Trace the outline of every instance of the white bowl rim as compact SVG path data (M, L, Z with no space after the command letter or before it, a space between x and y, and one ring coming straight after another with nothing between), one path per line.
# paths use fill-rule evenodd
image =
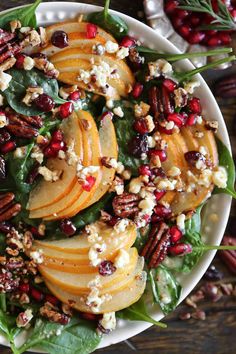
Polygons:
M113 332L109 335L104 337L98 348L103 348L118 343L134 336L142 332L153 325L149 323L137 321L133 322L129 321L124 321L121 327ZM82 3L66 2L57 2L41 3L38 8L36 13L38 18L43 13L53 9L57 9L54 13L74 10L79 13L87 13L101 10L103 7ZM167 47L166 52L177 53L181 53L171 42L155 32L152 28L141 22L131 17L117 11L109 10L114 14L118 15L126 21L130 29L137 26L141 30L145 37L151 37L157 41L157 39L165 46ZM200 261L196 266L191 273L191 282L183 288L182 294L179 303L183 301L198 283L202 277L215 256L216 251L210 251L202 257ZM230 142L226 126L222 115L212 93L202 77L198 73L197 78L201 83L201 86L210 100L214 107L215 114L214 119L218 120L221 129L221 133L220 137L231 153ZM217 236L215 240L214 244L220 244L222 238L228 221L232 199L230 196L222 195L212 197L222 200L222 207L220 211L222 213ZM181 62L180 66L183 66L190 70L194 68L193 64L188 60L186 59ZM151 315L157 320L159 320L164 317L155 309L155 313ZM6 340L0 334L0 344L8 345ZM11 8L0 12L1 14L13 9ZM28 5L24 5L13 8L20 8ZM20 338L18 342L22 342L22 338Z

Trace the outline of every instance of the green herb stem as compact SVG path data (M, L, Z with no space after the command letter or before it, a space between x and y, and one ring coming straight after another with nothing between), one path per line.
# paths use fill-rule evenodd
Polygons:
M106 0L105 2L104 11L104 17L107 18L109 10L110 2L110 0Z
M205 252L208 251L213 250L217 250L221 251L225 250L232 251L236 250L236 246L224 245L217 246L213 245L204 245L202 246L196 246L192 247L193 250L197 250Z

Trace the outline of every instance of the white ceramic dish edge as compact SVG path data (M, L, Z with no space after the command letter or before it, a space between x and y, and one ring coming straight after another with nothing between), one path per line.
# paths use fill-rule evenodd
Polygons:
M228 220L231 203L231 197L222 194L213 196L208 203L204 213L203 228L202 233L209 244L220 244ZM79 3L57 2L41 3L37 11L38 22L45 26L51 23L74 17L78 13L87 13L100 10L101 7ZM164 52L179 53L179 50L167 40L159 35L152 29L146 25L126 15L113 11L112 13L119 15L126 21L130 29L130 34L141 40L146 45ZM229 138L223 117L213 95L202 77L198 74L198 79L201 83L201 87L195 92L201 99L203 107L207 107L204 112L208 119L218 120L219 124L219 132L221 132L219 136L231 152ZM141 322L120 321L117 329L103 339L99 347L102 348L125 340L138 334L151 326L149 323ZM179 303L183 300L197 284L202 277L215 255L215 250L205 254L197 265L190 274L179 277L183 287L183 291ZM151 314L157 321L164 317L157 307L151 308ZM194 66L187 60L183 60L178 67L189 70ZM214 223L209 220L209 215L216 212L219 216L218 222ZM0 336L0 343L7 345L6 340ZM18 341L21 342L23 338Z

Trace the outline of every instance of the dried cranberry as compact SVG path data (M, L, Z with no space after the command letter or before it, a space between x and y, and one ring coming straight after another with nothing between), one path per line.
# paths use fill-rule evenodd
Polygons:
M53 305L56 306L59 304L59 300L54 296L50 294L46 294L45 297L45 302L48 302Z
M172 226L170 229L170 232L169 230L171 237L171 242L174 243L178 242L182 237L183 235L182 231L176 226Z
M42 94L40 94L34 101L35 105L41 110L44 112L48 112L52 110L54 108L55 104L54 100L48 95L44 93Z
M150 170L150 166L146 164L139 166L139 173L140 175L144 175L151 176L152 175L152 171Z
M68 100L75 101L75 102L79 100L81 96L81 92L77 90L77 91L72 92L69 96L68 99Z
M188 106L189 110L193 113L200 114L202 110L201 104L200 103L200 99L196 97L191 98L188 102Z
M165 218L169 218L171 215L172 214L171 209L164 206L160 204L157 204L154 209L155 214L159 217L163 219Z
M143 85L140 83L136 82L133 88L132 94L133 98L137 99L141 94L143 90Z
M0 232L4 233L5 234L9 233L12 227L12 225L8 222L4 221L6 222L1 222L0 225Z
M0 146L0 151L4 154L6 154L14 150L15 150L16 146L16 142L14 141L9 141L7 142L3 145Z
M20 53L16 55L16 61L15 65L17 69L23 69L24 65L24 61L26 57L27 56L21 53Z
M75 226L70 219L65 219L60 222L60 228L63 233L68 236L70 236L74 235L76 231L76 227Z
M0 145L4 144L11 139L11 136L9 132L4 129L0 129Z
M30 291L30 287L29 283L21 283L19 286L19 291L24 293L28 293Z
M154 194L157 202L158 201L166 194L166 191L155 191Z
M86 35L88 39L92 39L96 37L97 33L97 26L95 24L89 23L88 22L86 29Z
M199 160L204 161L205 161L205 158L200 152L196 151L190 151L184 154L186 160L190 165L195 166L196 166L196 164Z
M147 134L149 130L145 119L143 118L139 118L141 119L136 119L135 123L134 124L134 130L138 132L138 133L144 135L142 134Z
M63 104L59 107L59 114L62 119L66 119L67 118L71 115L74 110L74 104L71 102L67 102Z
M99 266L99 271L100 275L105 276L109 276L113 274L116 270L116 268L113 263L114 262L108 261L103 261Z
M148 142L147 137L146 135L142 135L138 134L130 141L129 146L129 150L132 155L136 157L142 157L140 156L144 153L147 153L148 149Z
M223 273L216 269L217 268L213 265L211 265L206 272L204 276L204 278L210 281L214 281L221 280L223 277Z
M192 252L192 246L189 244L179 243L177 244L172 246L168 248L169 253L175 256L180 255L184 255Z
M162 162L166 161L167 157L167 154L165 150L164 150L153 149L149 151L149 156L152 157L159 157L160 161Z
M176 88L177 86L176 82L172 81L174 80L168 79L164 79L163 84L163 86L165 86L169 92L173 92Z
M26 182L27 183L31 185L32 184L33 184L39 174L38 170L40 165L39 163L36 163L30 171L27 177Z
M96 178L93 176L88 176L86 177L86 181L82 186L83 190L88 191L86 192L90 192L96 181Z
M6 164L5 160L1 155L0 158L0 180L2 180L6 178Z
M31 288L31 289L30 293L33 298L34 299L38 302L41 302L44 298L44 294L40 291L35 288Z
M120 46L123 47L129 48L132 47L136 46L136 40L132 37L128 36L124 36L126 37L123 37L120 43Z
M54 32L51 38L51 41L53 45L59 48L64 48L68 46L69 45L68 40L68 36L66 32L59 30Z

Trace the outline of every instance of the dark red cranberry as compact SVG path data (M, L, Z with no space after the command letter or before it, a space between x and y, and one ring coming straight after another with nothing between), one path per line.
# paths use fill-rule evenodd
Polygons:
M155 191L154 194L157 202L158 201L166 194L166 191Z
M108 261L103 261L99 266L99 274L103 276L109 276L113 274L116 270L116 268L113 263L114 262Z
M144 135L142 134L147 134L149 131L146 121L144 118L139 118L141 119L136 119L134 125L134 130L138 132L139 134Z
M34 100L35 105L41 110L44 112L48 112L52 110L54 108L55 104L54 100L48 95L44 93L40 95Z
M221 43L221 41L218 35L211 37L207 40L207 45L211 47L219 46Z
M53 132L52 135L52 141L63 141L63 134L61 130L57 130Z
M182 115L179 113L173 113L171 115L170 113L167 117L167 120L170 121L174 122L176 126L180 127L184 125L184 119L183 115Z
M53 45L59 48L64 48L68 46L69 45L68 40L68 34L66 32L59 30L54 32L51 38L51 41Z
M16 142L14 141L9 141L4 144L0 146L0 151L4 154L6 154L14 150L15 150L16 146Z
M165 218L169 218L171 215L172 214L171 209L164 206L160 204L157 204L154 209L155 214L159 217L163 219Z
M70 219L65 219L60 222L60 229L65 235L70 236L74 235L76 231L76 227L75 226Z
M97 33L97 26L95 24L89 23L88 23L86 27L86 35L88 39L92 39L96 37Z
M83 190L88 191L86 192L90 192L96 181L96 178L93 176L88 176L86 177L86 181L82 186Z
M165 150L161 150L153 149L149 151L149 156L152 157L159 157L160 161L162 162L166 161L167 157L167 154Z
M180 255L184 255L192 252L192 246L189 244L179 243L170 247L169 248L168 250L170 254L175 256Z
M71 115L74 110L74 104L71 102L67 102L63 104L59 107L59 114L62 119L66 119L67 118Z
M152 170L151 170L153 175L156 177L166 178L166 175L164 170L162 169L164 168L159 168L155 167L157 168L152 168Z
M24 293L28 293L30 291L30 287L29 283L21 283L19 286L19 291Z
M43 152L45 157L50 158L57 157L57 151L54 150L49 146L45 148Z
M210 281L215 281L220 280L224 277L223 276L222 272L221 272L217 269L216 268L214 265L211 265L206 272L204 276L204 278Z
M176 13L175 12L175 11L179 4L179 2L175 0L167 0L165 3L164 10L165 8L165 11L168 15Z
M147 136L145 135L141 135L139 134L131 140L129 144L129 150L132 155L136 157L142 157L140 156L144 153L147 153L148 149L148 143Z
M205 36L205 33L196 31L192 31L189 35L188 38L188 42L191 44L197 44L201 42L201 40L202 42Z
M205 161L205 158L200 152L196 151L189 151L184 154L186 160L190 165L195 166L196 166L196 164L199 160L204 161Z
M143 90L143 85L140 83L136 82L133 89L132 94L133 98L137 99L141 94Z
M23 69L24 67L24 61L26 57L27 56L21 53L20 53L16 55L16 61L15 65L17 69Z
M176 226L172 226L169 231L171 236L171 241L172 243L176 243L182 238L183 234L181 230Z
M30 293L34 300L38 301L36 302L41 302L44 298L44 294L42 292L35 288L31 288L31 289Z
M68 100L74 101L75 102L79 100L81 96L81 92L78 90L73 92L69 95Z
M196 97L191 98L188 102L188 107L189 109L192 113L201 114L202 108L200 103L200 99Z
M178 30L182 37L187 38L190 36L191 30L190 26L186 25L182 25L184 26L180 26Z
M136 40L132 37L128 36L124 36L126 37L123 37L120 43L120 46L126 47L128 48L136 46Z
M50 294L46 294L45 297L45 302L48 302L53 305L56 306L59 304L59 300L54 296Z
M52 150L57 152L64 149L65 147L65 143L62 141L52 141L50 145L50 147Z
M146 164L139 166L139 173L140 175L144 175L151 176L152 175L152 171L150 170L150 166Z
M189 114L185 124L188 126L194 126L192 125L196 124L197 117L196 114L192 113L190 114Z
M4 221L6 222L1 222L0 225L0 232L4 233L5 234L9 233L12 227L12 225L8 222Z
M0 129L0 145L4 144L10 140L11 139L11 135L10 134L7 130L3 129Z
M0 156L0 181L4 180L6 177L6 162L3 156Z
M163 82L163 86L166 87L169 92L173 92L176 88L177 86L176 82L172 81L174 80L168 79L164 79Z

